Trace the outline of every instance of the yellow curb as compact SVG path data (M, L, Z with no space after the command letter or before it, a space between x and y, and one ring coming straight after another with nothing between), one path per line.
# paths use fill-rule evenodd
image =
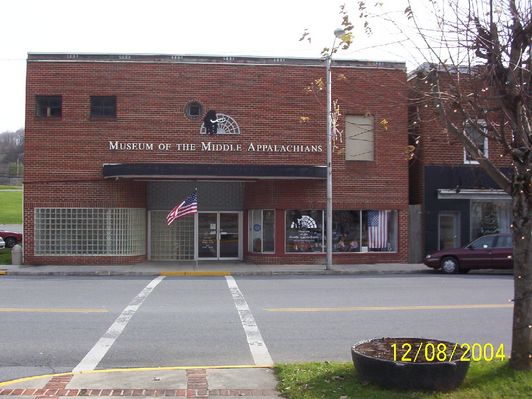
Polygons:
M161 271L160 274L162 276L227 276L231 275L231 272L225 271Z
M7 273L7 271L5 270L0 270L0 275L6 275Z
M1 382L0 383L0 388L3 387L13 384L21 383L23 382L35 380L45 378L50 378L58 376L62 376L73 375L73 373L71 372L65 372L67 373L49 374L41 375L37 376L25 377L17 379Z
M78 375L95 374L122 372L135 372L158 371L186 370L199 369L233 369L256 368L272 368L272 365L224 365L220 366L172 366L156 367L134 368L121 368L107 369L91 370L76 372L68 372L53 374L47 374L20 378L8 381L0 382L0 388L10 385L40 379L71 375L74 376Z

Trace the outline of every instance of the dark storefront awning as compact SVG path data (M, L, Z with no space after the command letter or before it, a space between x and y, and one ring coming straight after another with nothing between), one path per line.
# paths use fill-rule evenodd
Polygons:
M103 164L103 174L104 178L115 179L121 178L128 179L229 179L246 180L269 179L326 179L326 166L286 165L259 165L217 164L179 164L157 163L135 163L133 164Z

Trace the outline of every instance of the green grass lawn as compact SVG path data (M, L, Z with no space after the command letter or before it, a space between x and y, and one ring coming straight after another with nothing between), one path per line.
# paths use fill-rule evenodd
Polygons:
M11 250L9 249L3 249L1 250L0 251L0 265L12 264L11 263Z
M0 186L0 224L22 224L22 192L21 187L13 186ZM20 189L20 191L10 191L13 190L17 190Z
M288 399L377 399L483 399L512 399L529 398L532 391L532 371L514 371L508 367L508 362L472 362L465 380L460 388L452 392L445 393L400 391L388 390L360 381L356 374L352 363L337 363L325 362L323 363L284 364L275 366L276 373L280 382L278 387L282 395Z

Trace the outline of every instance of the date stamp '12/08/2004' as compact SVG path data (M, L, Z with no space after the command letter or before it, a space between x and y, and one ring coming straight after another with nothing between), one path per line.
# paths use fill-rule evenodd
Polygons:
M419 342L403 342L391 343L391 349L393 349L393 360L401 362L426 362L430 363L434 362L471 361L504 361L506 357L503 343L496 346L490 343L481 344L479 343L461 343L431 342L421 341Z

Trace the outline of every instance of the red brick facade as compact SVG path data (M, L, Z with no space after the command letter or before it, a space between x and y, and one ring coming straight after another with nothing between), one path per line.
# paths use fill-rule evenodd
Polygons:
M432 165L454 167L464 165L464 148L458 139L443 125L431 99L420 100L424 94L426 82L422 79L413 77L409 81L409 97L410 101L409 122L411 136L419 136L419 141L416 146L415 155L411 163L411 183L412 197L411 203L423 203L424 181L424 167ZM501 156L503 152L501 145L490 139L488 155L490 160L499 168L508 167L511 163L510 155ZM469 164L470 169L481 169L477 164Z
M466 162L463 145L444 125L429 93L422 66L418 74L409 78L409 129L411 144L417 139L414 156L410 163L410 204L421 205L421 236L418 240L425 255L444 248L463 246L480 235L474 228L483 213L478 211L481 207L480 203L497 203L500 208L501 201L505 201L508 209L510 205L510 197L505 195L476 162ZM506 173L510 173L511 157L503 154L502 145L489 137L487 154L490 161ZM509 227L507 219L498 215L500 232L506 232ZM449 77L442 73L440 83L443 88L453 87L449 82ZM454 114L448 109L450 117L456 116L455 126L463 126L460 113ZM455 79L460 82L464 91L467 86L466 75L462 74ZM445 234L453 228L453 241L445 242L442 238ZM441 221L442 216L448 220L453 217L453 225L448 225ZM473 93L487 96L481 88L476 91L470 89ZM477 203L477 213L473 210Z
M305 91L311 82L324 77L325 67L319 60L233 59L222 58L130 56L59 56L29 55L27 70L24 199L24 260L30 264L87 264L132 263L146 260L146 256L36 256L34 249L34 217L36 208L146 208L147 182L131 180L105 180L102 176L102 165L120 163L295 165L325 165L326 130L325 92L310 94ZM407 143L406 75L402 64L342 62L333 62L333 97L338 99L342 115L372 115L375 119L374 139L375 161L345 161L344 143L338 143L333 156L334 210L398 210L398 251L388 253L371 253L335 254L334 263L404 262L408 257L408 166L403 153ZM274 254L248 253L247 228L243 229L243 261L277 263L323 262L324 254L286 254L284 250L284 211L288 209L325 209L325 180L290 180L265 180L245 183L243 225L247 227L247 209L276 209L276 249ZM186 117L184 110L189 101L197 101L207 108L232 116L238 123L241 135L199 135L202 119L192 120ZM90 118L90 96L116 96L116 118ZM36 96L63 96L61 117L36 117ZM250 142L266 145L320 145L321 152L297 152L247 151ZM198 150L205 141L243 146L241 151L175 151L175 145L181 143L194 144ZM153 150L112 150L109 141L127 143L154 143ZM345 122L342 116L338 125L343 131Z

